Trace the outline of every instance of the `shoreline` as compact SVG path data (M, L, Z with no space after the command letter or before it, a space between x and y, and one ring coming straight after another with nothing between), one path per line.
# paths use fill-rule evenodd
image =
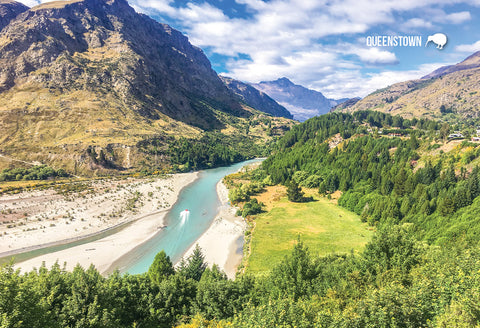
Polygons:
M39 268L44 262L48 269L57 262L67 270L71 270L78 264L86 269L93 264L102 275L112 272L112 268L116 261L128 253L154 236L158 231L164 227L166 215L178 199L181 190L195 181L198 177L198 172L171 175L166 179L156 180L155 183L160 184L161 188L156 186L158 190L164 189L168 189L167 194L161 193L165 198L167 206L165 206L160 210L152 210L145 209L142 213L131 219L93 233L98 235L103 232L117 229L121 230L97 240L55 252L42 255L14 264L15 269L20 269L27 272L35 268ZM74 241L88 238L89 234L83 237L73 237L69 239Z
M185 259L192 254L195 247L198 243L210 268L214 263L223 271L224 271L229 279L234 279L237 267L240 265L243 257L243 252L239 254L237 251L239 247L239 239L243 239L247 224L241 216L236 216L237 209L229 204L228 195L228 190L224 183L223 178L217 183L216 190L221 203L219 211L210 226L183 255ZM174 265L177 266L180 260Z

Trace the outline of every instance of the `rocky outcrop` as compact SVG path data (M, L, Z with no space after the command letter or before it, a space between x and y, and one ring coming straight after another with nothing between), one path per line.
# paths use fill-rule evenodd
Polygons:
M291 119L293 118L292 114L284 107L280 105L273 99L263 92L258 90L250 85L234 79L228 77L220 76L225 85L234 93L240 97L247 105L265 113L271 114L272 116L283 117Z

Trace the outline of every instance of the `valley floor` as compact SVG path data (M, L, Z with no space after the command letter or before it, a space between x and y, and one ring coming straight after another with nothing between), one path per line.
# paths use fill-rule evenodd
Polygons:
M44 262L48 268L57 261L62 265L67 261L66 268L70 269L78 263L85 267L93 263L101 273L112 271L111 265L117 259L148 239L164 226L164 217L176 200L181 189L192 182L197 178L197 173L184 173L158 179L98 180L87 182L82 191L71 194L60 195L53 190L47 190L0 196L0 257L3 257L34 250L49 245L67 243L125 225L124 229L111 235L93 242L73 247L60 251L36 257L17 264L16 267L26 271L39 266Z

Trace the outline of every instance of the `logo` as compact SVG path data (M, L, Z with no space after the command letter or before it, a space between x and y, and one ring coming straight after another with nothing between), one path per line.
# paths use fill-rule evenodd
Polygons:
M423 47L422 36L418 35L376 35L374 36L366 36L366 45L369 47ZM431 42L437 45L436 49L442 50L447 43L447 36L442 33L436 33L428 36L427 41L425 44L425 48Z
M436 49L442 50L443 48L446 44L448 40L446 35L442 33L436 33L436 34L428 36L428 39L425 45L425 47L430 43L428 42L432 42L437 45Z
M370 47L422 47L422 37L417 35L418 36L388 36L386 35L382 36L376 35L378 36L366 36L366 45Z

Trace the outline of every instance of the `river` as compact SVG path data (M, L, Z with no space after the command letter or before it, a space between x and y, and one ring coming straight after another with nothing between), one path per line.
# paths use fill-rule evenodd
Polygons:
M260 161L259 159L255 159L234 164L230 166L200 171L198 179L191 184L185 187L180 193L177 201L169 212L166 217L166 223L167 227L158 232L153 238L123 256L114 263L113 267L117 268L123 273L127 272L131 274L142 273L147 271L157 253L164 250L174 263L181 259L182 256L199 237L206 231L213 221L219 209L220 203L216 190L217 183L225 176L235 172L246 165ZM181 217L181 212L186 210L190 213L183 224Z

